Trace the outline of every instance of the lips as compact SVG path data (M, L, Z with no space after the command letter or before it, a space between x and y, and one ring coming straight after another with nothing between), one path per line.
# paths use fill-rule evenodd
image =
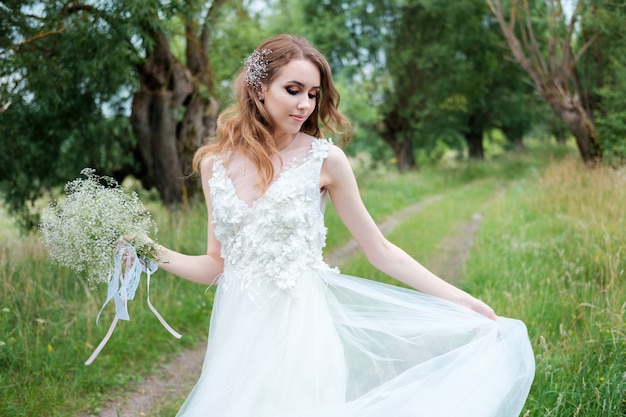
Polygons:
M291 118L295 120L296 122L303 123L306 121L307 117L308 116L300 115L291 115Z

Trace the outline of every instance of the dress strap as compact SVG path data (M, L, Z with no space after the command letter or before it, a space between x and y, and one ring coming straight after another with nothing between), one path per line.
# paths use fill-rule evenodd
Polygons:
M331 144L333 144L332 139L316 138L311 144L311 148L309 154L311 158L319 160L323 160L328 157L328 152Z

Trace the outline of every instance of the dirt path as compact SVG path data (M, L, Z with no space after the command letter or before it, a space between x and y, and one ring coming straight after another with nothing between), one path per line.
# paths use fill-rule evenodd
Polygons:
M478 212L474 213L471 220L463 224L456 229L455 233L449 236L439 245L437 250L438 256L430 260L428 266L431 271L450 282L454 282L460 279L464 274L464 267L468 258L485 211L501 193L498 193L491 198L480 208Z
M128 388L131 393L127 397L109 401L98 414L83 414L79 417L153 417L153 411L157 405L168 400L182 397L188 393L198 379L202 365L206 348L206 342L202 342L192 349L183 352L175 356L168 362L159 367L146 379L138 386Z
M141 416L152 417L158 405L187 395L199 377L206 347L206 342L201 342L194 348L179 354L160 367L137 387L130 387L130 394L125 398L111 401L103 407L98 414L84 414L79 417L136 417ZM429 267L435 273L453 282L462 276L464 265L472 246L482 218L482 213L493 200L490 200L467 222L460 227L440 245L439 255ZM419 203L409 206L393 215L393 217L381 223L379 227L384 234L388 233L410 216L418 212L427 206L441 199L442 195L437 195ZM327 262L331 265L341 265L359 250L356 242L351 241L326 256Z

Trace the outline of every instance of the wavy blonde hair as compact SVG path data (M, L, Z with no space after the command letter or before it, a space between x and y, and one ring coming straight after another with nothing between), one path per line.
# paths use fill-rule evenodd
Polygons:
M245 80L246 68L244 67L234 81L235 102L218 117L216 135L209 143L199 148L194 156L193 163L194 171L198 172L201 161L209 155L224 154L230 151L241 152L255 164L259 173L259 185L264 192L275 176L272 158L279 155L272 135L273 131L270 117L258 97L258 91ZM270 85L280 69L294 59L306 59L315 65L320 71L321 87L314 110L302 126L301 131L315 137L325 137L320 125L320 121L327 132L342 134L342 144L347 144L353 135L349 120L338 109L340 96L333 82L330 67L325 57L305 39L299 36L282 34L269 39L261 43L255 51L272 51L265 58L267 66L260 81L266 85Z

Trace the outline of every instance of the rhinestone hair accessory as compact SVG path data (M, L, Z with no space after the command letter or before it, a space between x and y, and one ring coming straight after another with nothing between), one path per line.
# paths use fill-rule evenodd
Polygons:
M261 89L261 81L268 76L267 70L268 66L267 58L271 53L272 51L268 49L257 49L248 57L243 60L243 64L245 68L245 81L248 86L256 90Z

